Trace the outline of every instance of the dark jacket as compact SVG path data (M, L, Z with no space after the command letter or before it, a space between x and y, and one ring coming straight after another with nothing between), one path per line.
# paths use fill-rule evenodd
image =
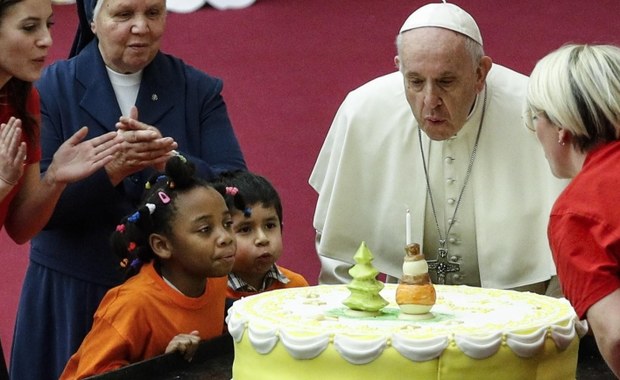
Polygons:
M160 52L144 70L136 104L140 121L157 127L165 137L172 137L178 144L180 153L195 164L200 175L209 179L223 171L245 168L245 162L231 125L221 93L223 82L187 65L181 60ZM147 169L130 176L117 186L112 186L103 168L89 178L68 186L64 192L48 225L31 243L31 260L55 270L102 285L114 286L121 281L117 270L118 259L110 253L108 238L121 218L133 211L142 194L145 182L153 173L153 169ZM80 54L69 60L56 62L46 69L37 85L41 96L42 131L41 135L42 149L41 171L45 171L51 162L54 153L63 142L83 126L90 127L87 139L114 130L121 113L97 45L97 40L93 40Z

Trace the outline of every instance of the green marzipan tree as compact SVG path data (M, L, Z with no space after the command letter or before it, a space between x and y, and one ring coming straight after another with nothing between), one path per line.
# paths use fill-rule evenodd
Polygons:
M363 241L354 256L355 264L348 272L353 278L351 282L346 286L352 294L342 303L351 309L356 310L370 312L377 312L389 303L378 293L384 288L384 284L376 279L379 272L372 264L374 256Z

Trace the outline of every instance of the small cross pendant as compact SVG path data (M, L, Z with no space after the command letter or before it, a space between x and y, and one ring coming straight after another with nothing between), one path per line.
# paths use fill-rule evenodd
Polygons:
M429 272L433 272L436 274L437 284L445 284L446 276L447 273L458 272L460 271L460 264L451 262L447 258L447 249L442 246L438 250L438 255L436 260L427 260Z

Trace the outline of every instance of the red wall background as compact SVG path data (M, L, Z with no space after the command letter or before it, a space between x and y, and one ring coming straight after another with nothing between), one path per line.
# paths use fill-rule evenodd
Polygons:
M280 263L305 275L310 283L316 283L319 267L314 248L313 214L316 196L307 181L317 155L337 108L347 92L375 77L393 71L394 38L403 22L412 11L427 2L418 0L258 0L251 7L240 10L218 11L208 6L192 14L169 14L167 31L162 50L183 57L187 62L224 80L224 94L233 123L250 169L268 177L280 191L284 208L284 254ZM617 21L620 5L619 0L598 0L591 2L576 0L544 1L532 0L454 0L477 20L483 36L486 52L497 62L527 74L543 55L567 42L610 43L620 44L620 27ZM27 261L27 246L16 246L2 233L0 237L0 263L4 271L0 281L0 335L6 356L10 350L16 306ZM54 44L49 62L66 57L72 41L77 21L75 5L54 6L56 24L53 30Z

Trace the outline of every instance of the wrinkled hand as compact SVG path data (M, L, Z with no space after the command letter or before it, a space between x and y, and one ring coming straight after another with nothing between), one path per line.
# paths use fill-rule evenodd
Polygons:
M169 343L165 351L167 353L177 351L181 353L187 361L191 361L194 355L198 348L201 339L198 331L193 331L189 334L180 334L174 337Z
M106 168L111 178L116 178L118 182L127 176L148 167L153 167L159 171L163 170L168 159L174 155L174 150L179 146L171 137L163 137L157 128L141 122L137 120L138 114L137 108L133 106L129 117L122 116L116 126L119 134L122 138L121 148L112 161Z
M0 124L0 180L9 185L14 185L21 177L23 173L23 165L26 158L27 150L26 144L21 141L21 120L11 117L7 123Z
M88 132L88 127L83 127L63 143L54 154L52 162L47 170L46 177L50 176L54 182L64 184L74 182L89 176L113 160L113 156L120 148L120 144L122 141L117 132L110 132L82 142Z

